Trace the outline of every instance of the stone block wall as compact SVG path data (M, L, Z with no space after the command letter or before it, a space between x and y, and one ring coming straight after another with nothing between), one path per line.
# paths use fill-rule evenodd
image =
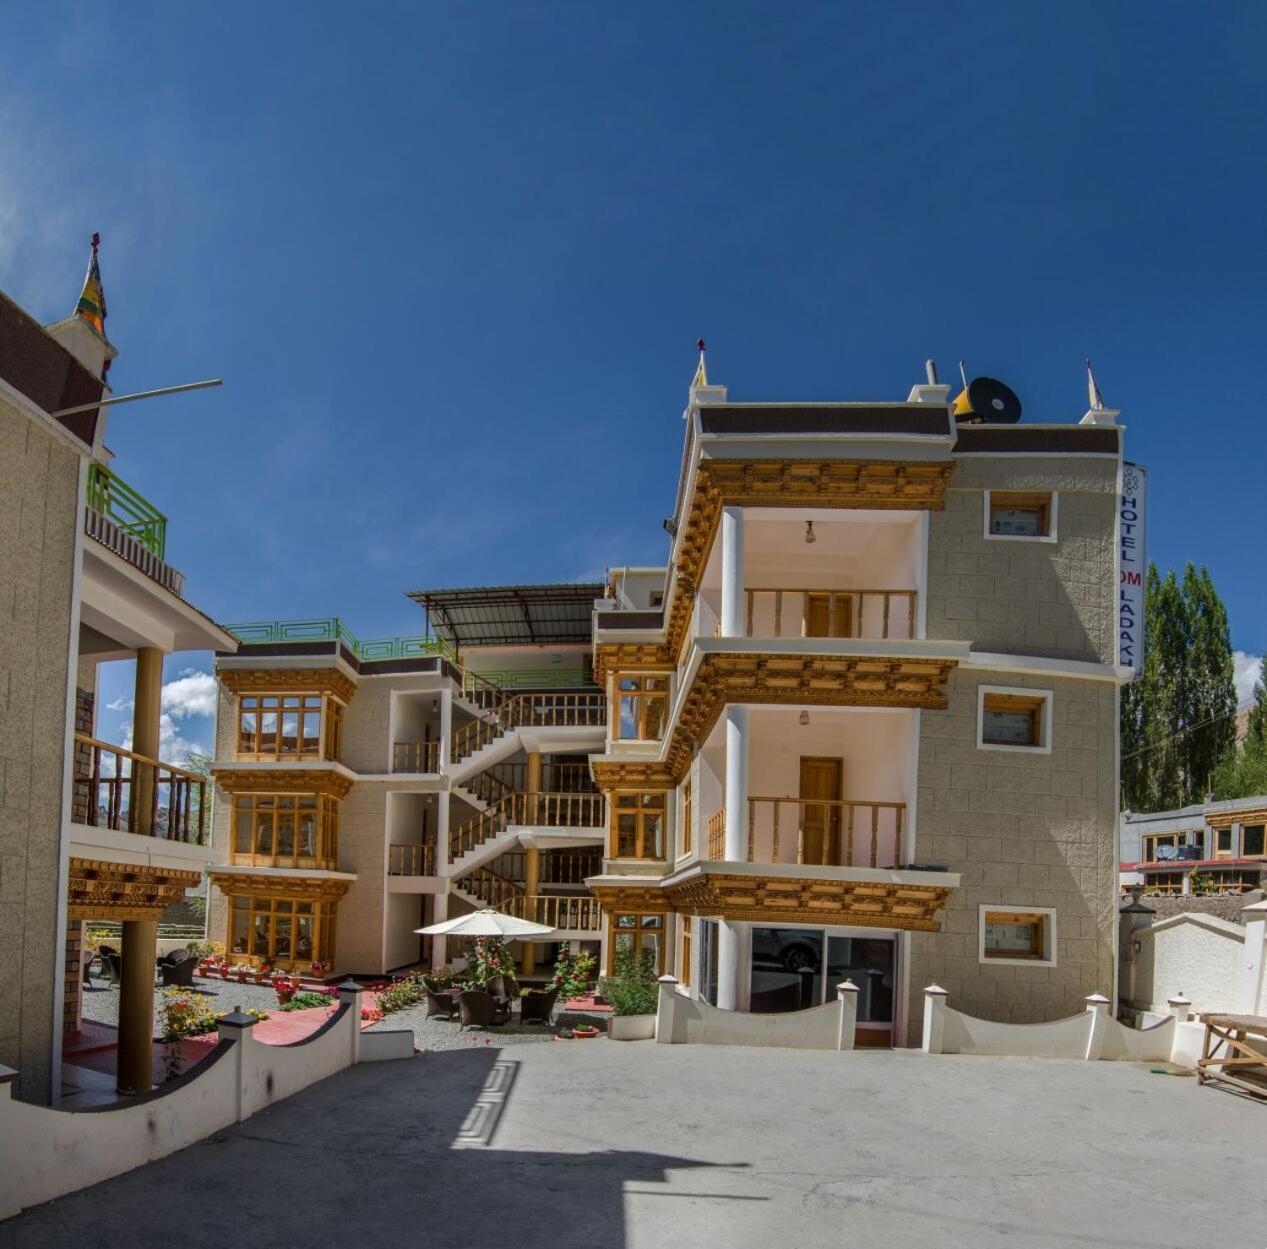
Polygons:
M78 920L70 920L67 924L65 936L65 948L63 1014L63 1032L73 1032L79 1030L81 1015L82 981L83 923Z
M58 919L63 888L60 845L74 577L79 519L80 453L0 398L0 472L6 487L0 494L0 682L0 1062L20 1071L18 1093L25 1100L47 1101L51 1095L56 1000L61 994L56 965L66 937Z
M981 651L1044 655L1097 662L1116 662L1114 547L1117 460L1113 459L959 456L944 511L930 513L926 630L928 638L969 641ZM1050 491L1056 495L1056 542L985 538L985 490Z
M947 990L956 1008L981 1018L1020 1023L1053 1020L1080 1011L1089 993L1112 994L1117 918L1115 728L1116 685L1108 681L1022 677L1015 673L965 673L961 668L951 678L947 711L921 713L915 858L921 864L943 864L962 875L962 885L952 893L942 914L942 932L911 934L910 1037L920 1036L924 986L935 982ZM1050 754L980 749L976 746L978 684L1050 690L1053 696ZM1056 966L980 962L978 944L979 909L982 905L1056 908Z

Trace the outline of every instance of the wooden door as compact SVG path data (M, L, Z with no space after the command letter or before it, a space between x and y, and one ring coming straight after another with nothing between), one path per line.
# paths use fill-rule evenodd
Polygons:
M851 598L846 592L835 596L834 612L831 601L833 596L827 593L814 593L805 595L804 637L830 637L841 638L851 636Z
M801 837L799 862L815 865L838 865L840 861L841 808L838 804L842 796L843 760L818 757L802 757L800 761Z

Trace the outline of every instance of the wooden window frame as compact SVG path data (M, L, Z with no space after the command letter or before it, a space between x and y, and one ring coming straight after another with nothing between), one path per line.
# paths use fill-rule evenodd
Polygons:
M235 865L337 870L339 809L338 800L326 794L262 793L233 793L230 839L231 862ZM313 854L299 854L299 824L303 813L310 813L315 821ZM279 853L279 840L286 816L291 820L291 852ZM249 849L238 848L243 815L248 819ZM265 826L271 826L268 836L269 851L258 850L260 833Z
M314 690L300 691L252 691L240 693L236 699L236 758L241 761L288 762L339 760L342 750L344 704L330 694ZM299 717L295 749L285 748L282 730L285 717L291 713ZM262 722L266 714L275 717L275 724L266 745ZM315 736L306 736L304 721L311 717L317 718ZM244 723L248 716L255 716L254 734L248 733ZM311 749L304 749L301 744L310 740L316 743Z
M683 988L689 989L691 982L691 976L693 929L694 917L684 913L681 917L681 953L678 969L678 980Z
M1053 491L1027 491L985 490L984 495L984 538L993 541L1021 541L1054 543L1057 539L1058 494ZM1038 532L1033 534L994 533L994 513L996 509L1038 510Z
M692 852L693 842L693 801L692 778L689 770L683 781L682 788L683 799L682 808L682 830L680 855L685 856Z
M662 741L667 722L671 673L667 671L635 671L617 672L613 674L612 695L613 712L611 728L614 741ZM622 707L626 699L633 703L634 732L632 736L622 734ZM622 683L628 681L637 683L637 689L622 689ZM660 687L651 687L650 682L663 683Z
M1156 851L1159 846L1169 844L1178 848L1182 846L1201 845L1201 833L1196 830L1181 830L1168 832L1144 834L1141 839L1141 862L1162 862L1156 858ZM1177 859L1165 862L1184 862Z
M978 689L977 728L977 748L988 750L1019 751L1033 753L1051 753L1052 691L982 685ZM1005 714L1027 713L1030 717L1030 740L1025 743L987 738L986 733L986 717L988 713Z
M335 922L336 900L318 897L282 898L244 894L229 894L226 948L231 961L265 960L287 969L310 966L314 961L333 965L335 949ZM309 919L311 945L309 957L295 956L299 917L306 915ZM279 918L291 919L289 954L277 956ZM239 914L246 917L245 950L236 950L235 919ZM260 951L256 948L257 916L265 920L266 950Z
M657 977L664 975L666 954L666 936L668 928L668 914L660 912L631 912L622 911L609 914L607 961L607 975L614 975L618 936L632 934L638 938L644 933L653 933L659 938L656 943L657 957ZM631 919L635 921L633 925L620 925L620 919Z
M1267 856L1267 823L1260 823L1257 822L1241 826L1241 857L1250 857L1257 858ZM1248 850L1245 843L1245 834L1251 830L1258 830L1262 843L1262 848L1256 852Z
M1051 967L1056 965L1056 911L1051 908L994 904L982 904L979 909L978 940L978 961L982 964L1008 964ZM1029 926L1033 933L1030 951L992 950L987 944L987 927L992 924Z
M1235 840L1232 827L1228 826L1214 829L1212 852L1212 859L1226 859L1234 857L1234 844ZM1226 848L1219 843L1225 839L1227 843Z
M609 851L612 858L664 862L668 857L667 830L668 790L618 790L612 792L610 798ZM634 854L621 854L620 820L623 815L634 819ZM661 854L645 854L650 814L659 816L659 837L661 848ZM642 801L649 798L658 800L658 806Z

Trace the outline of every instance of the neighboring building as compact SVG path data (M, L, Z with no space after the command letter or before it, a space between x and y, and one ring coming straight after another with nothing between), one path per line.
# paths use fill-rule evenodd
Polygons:
M63 1035L79 1028L82 922L95 919L122 920L122 979L118 1080L123 1092L149 1091L156 925L163 908L199 880L211 851L200 823L202 780L158 759L162 656L173 651L233 647L235 641L183 599L183 576L165 561L166 519L114 472L105 443L104 370L116 351L104 334L104 307L94 245L92 267L75 315L45 328L0 294L0 450L7 487L0 498L5 560L0 565L0 704L4 715L0 860L0 1062L18 1068L20 1095L28 1100L57 1100ZM96 666L104 660L132 657L138 662L133 747L129 752L96 740Z
M527 974L561 942L597 947L600 917L583 881L598 871L605 834L602 801L589 774L586 755L602 748L606 710L591 669L591 622L599 584L503 587L414 593L434 629L422 637L360 642L337 620L233 626L243 645L216 661L221 690L214 771L218 787L210 934L225 942L232 960L268 961L307 972L376 974L448 956L444 944L418 937L416 928L493 904L558 928L558 943L524 948Z
M1267 795L1218 801L1170 811L1144 814L1127 812L1121 816L1119 849L1121 884L1143 884L1147 893L1180 894L1192 893L1194 876L1200 891L1245 892L1267 885Z
M668 567L615 569L605 586L496 588L416 594L434 629L418 639L358 644L337 620L240 627L238 655L218 659L221 700L213 930L238 958L270 958L325 972L375 972L447 956L420 943L413 929L467 907L490 903L558 925L562 940L596 942L608 969L620 944L645 948L692 993L740 1011L792 1009L826 1000L846 976L861 985L861 1040L903 1044L918 1036L923 986L936 980L974 1015L1019 1021L1059 1018L1114 985L1116 922L1117 693L1129 672L1117 665L1116 505L1122 464L1121 429L1099 408L1077 424L957 425L943 385L916 386L905 403L734 405L700 370L690 395Z

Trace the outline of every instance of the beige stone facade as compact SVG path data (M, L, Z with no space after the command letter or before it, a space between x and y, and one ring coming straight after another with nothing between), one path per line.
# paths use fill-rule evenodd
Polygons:
M0 1063L19 1069L21 1097L46 1101L51 1091L54 1028L58 997L57 954L66 937L58 921L64 886L62 878L61 823L81 456L72 446L0 397L0 535L0 736Z

